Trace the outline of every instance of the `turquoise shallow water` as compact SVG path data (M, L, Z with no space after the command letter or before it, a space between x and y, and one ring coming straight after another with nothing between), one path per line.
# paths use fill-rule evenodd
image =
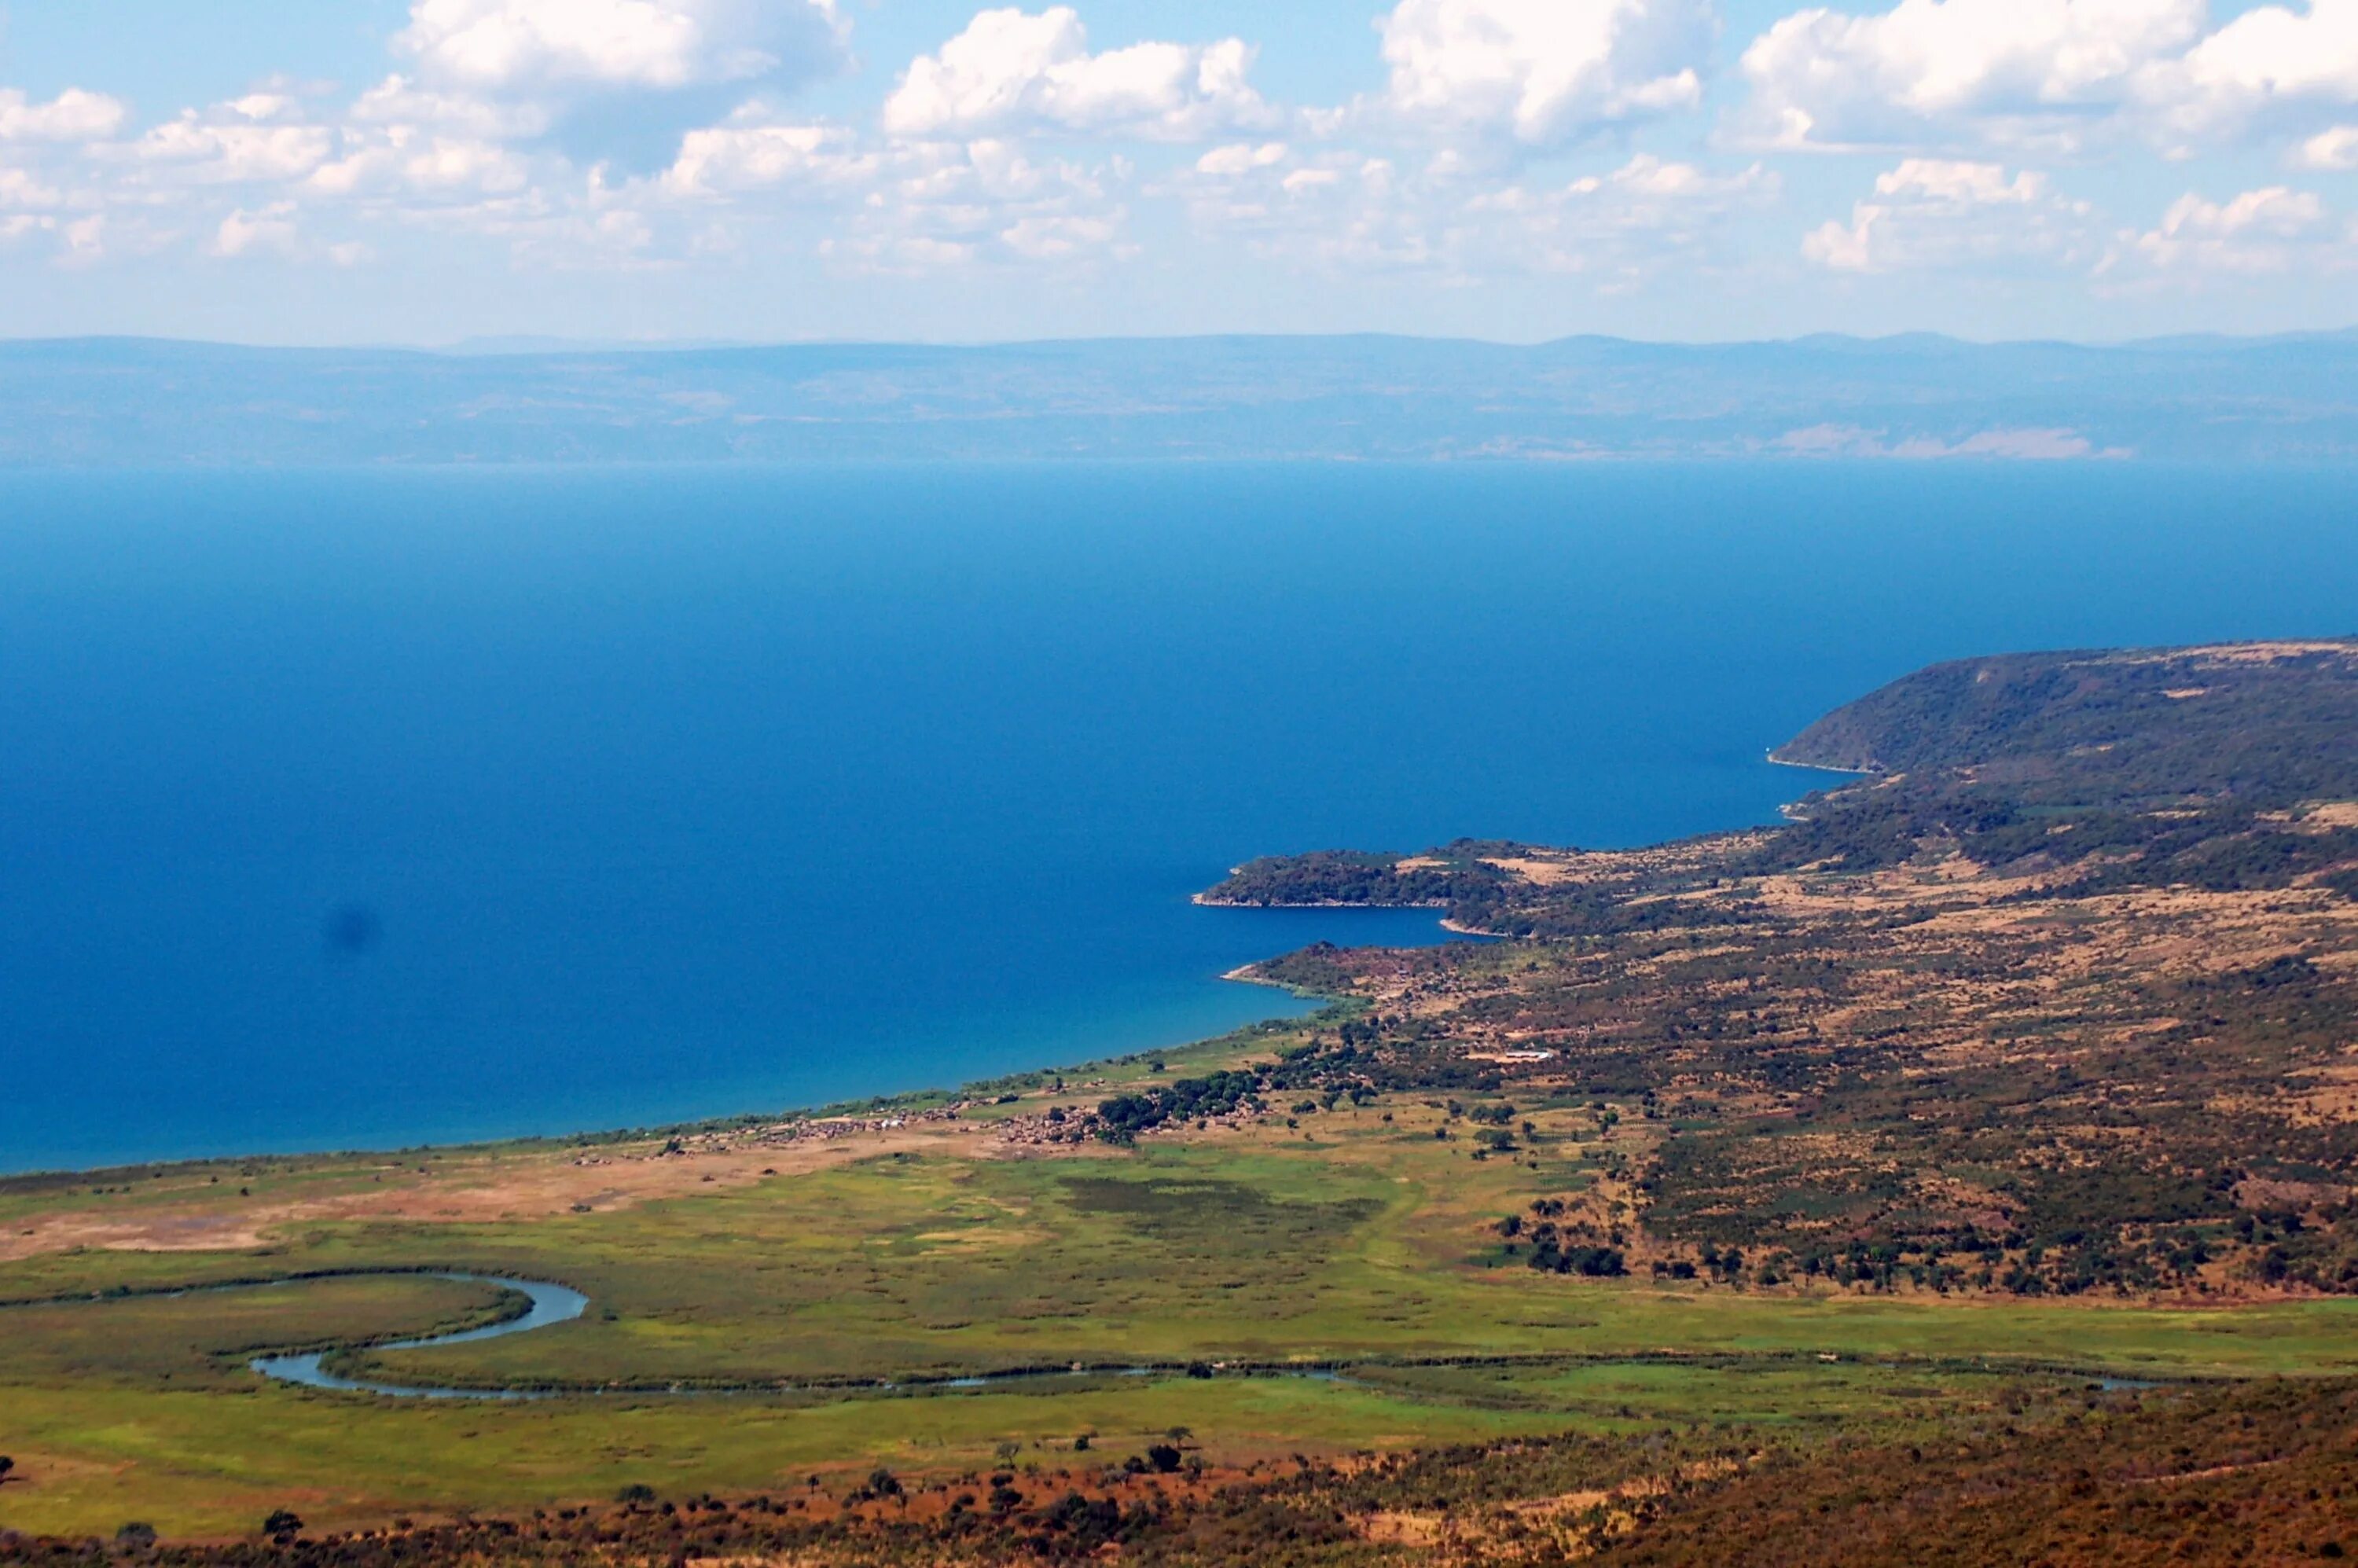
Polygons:
M1761 755L1823 709L1929 660L1987 650L2358 630L2350 474L2137 467L1165 467L0 476L0 1169L568 1130L804 1103L1179 1042L1271 1013L1284 999L1217 979L1228 967L1308 941L1437 940L1422 913L1202 911L1186 895L1251 853L1339 845L1413 848L1465 832L1611 846L1764 820L1811 780Z

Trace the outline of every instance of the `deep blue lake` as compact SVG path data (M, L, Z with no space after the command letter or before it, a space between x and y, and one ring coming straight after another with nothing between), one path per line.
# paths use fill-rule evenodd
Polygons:
M576 1130L810 1103L1176 1043L1283 1010L1285 998L1216 977L1305 941L1433 941L1429 914L1202 911L1187 896L1250 854L1325 847L1416 848L1465 833L1608 847L1765 820L1812 781L1761 755L1824 709L1931 660L1986 651L2358 631L2358 483L2350 473L2122 466L1781 466L1149 467L0 476L0 1169Z

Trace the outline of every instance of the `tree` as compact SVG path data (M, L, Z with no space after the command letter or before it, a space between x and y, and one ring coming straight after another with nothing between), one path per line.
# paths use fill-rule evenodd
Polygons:
M616 1501L626 1504L650 1503L656 1500L656 1493L652 1487L644 1483L632 1483L622 1487L616 1495Z
M1171 1474L1179 1470L1183 1462L1183 1456L1179 1449L1166 1444L1151 1444L1146 1453L1147 1461L1157 1473Z
M263 1534L273 1537L292 1537L303 1529L303 1520L291 1510L282 1508L272 1512L263 1523Z
M142 1552L154 1548L157 1540L157 1533L154 1528L146 1523L135 1521L124 1524L117 1531L114 1540L119 1550L134 1552Z
M11 1456L0 1455L0 1483L4 1483L10 1473L15 1467L15 1462Z

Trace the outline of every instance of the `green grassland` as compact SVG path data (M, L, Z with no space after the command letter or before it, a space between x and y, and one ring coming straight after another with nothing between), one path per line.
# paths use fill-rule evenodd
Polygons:
M881 1462L921 1473L984 1467L1010 1442L1033 1465L1068 1464L1077 1434L1118 1455L1182 1425L1211 1463L1698 1420L1889 1426L1987 1404L2016 1379L2113 1374L2147 1379L2358 1371L2358 1303L2328 1300L2201 1309L2093 1302L1998 1303L1920 1295L1755 1291L1542 1275L1500 1255L1489 1220L1594 1180L1617 1152L1586 1112L1538 1111L1528 1160L1474 1160L1423 1098L1398 1095L1364 1106L1070 1158L881 1157L608 1211L492 1224L365 1221L295 1225L244 1250L59 1252L1 1265L0 1434L20 1476L0 1490L0 1524L50 1534L103 1533L135 1517L173 1534L235 1535L280 1505L324 1525L588 1502L638 1482L669 1492L769 1490ZM492 1317L501 1303L490 1286L348 1271L454 1269L564 1281L593 1298L584 1318L517 1337L344 1357L396 1382L558 1389L558 1396L511 1402L401 1400L265 1385L243 1365L259 1348L366 1343ZM10 1196L20 1219L46 1206L252 1201L368 1184L366 1161L244 1166L248 1200L202 1171ZM1077 1363L1097 1373L958 1389L912 1380ZM287 1283L168 1294L180 1286L261 1277Z

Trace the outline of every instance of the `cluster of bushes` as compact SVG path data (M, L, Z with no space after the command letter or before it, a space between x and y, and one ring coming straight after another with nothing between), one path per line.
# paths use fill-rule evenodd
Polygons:
M1513 853L1518 846L1462 841L1413 858L1389 854L1335 850L1257 859L1239 868L1206 895L1217 903L1269 906L1336 904L1448 907L1490 892L1509 881L1508 874L1481 858L1487 854Z
M1530 1204L1537 1221L1528 1227L1520 1215L1508 1215L1495 1226L1511 1255L1519 1249L1518 1238L1528 1238L1531 1249L1526 1260L1527 1266L1539 1271L1601 1278L1624 1276L1627 1272L1626 1257L1618 1245L1602 1245L1585 1225L1567 1235L1554 1221L1567 1210L1564 1201L1557 1198L1540 1198ZM1622 1238L1617 1230L1612 1239L1617 1243Z
M1554 1237L1535 1236L1527 1266L1536 1270L1562 1274L1576 1274L1594 1278L1622 1277L1628 1272L1625 1256L1621 1249L1602 1245L1565 1245Z
M1129 1145L1139 1134L1168 1123L1200 1120L1264 1108L1260 1096L1264 1083L1259 1072L1244 1069L1217 1071L1202 1078L1180 1080L1172 1085L1102 1100L1097 1110L1096 1134L1108 1142Z

